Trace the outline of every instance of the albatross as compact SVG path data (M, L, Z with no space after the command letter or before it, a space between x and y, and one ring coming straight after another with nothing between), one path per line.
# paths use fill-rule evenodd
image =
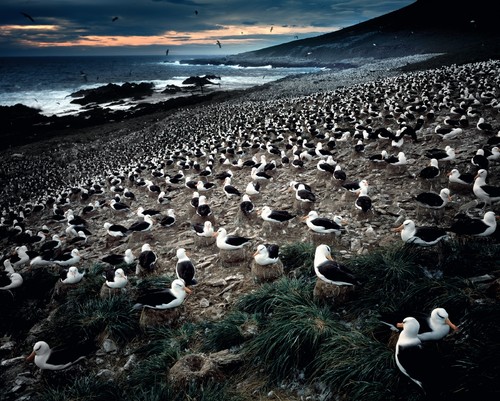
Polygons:
M133 309L140 309L147 308L161 310L175 308L181 305L184 301L187 294L191 293L190 289L186 287L184 281L180 279L176 279L171 282L171 287L163 290L149 292L137 298L136 302L133 307Z
M347 285L349 286L361 284L350 269L334 260L331 255L331 250L329 246L325 244L322 244L316 247L314 259L314 270L317 277L325 282L341 286L342 285Z

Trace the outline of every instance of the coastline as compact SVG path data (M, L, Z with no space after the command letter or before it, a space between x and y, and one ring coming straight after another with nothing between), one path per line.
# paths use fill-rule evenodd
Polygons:
M401 68L416 63L425 62L436 55L429 54L379 60L375 59L351 59L347 65L351 67L288 76L284 78L252 87L247 89L225 91L206 86L204 94L194 92L187 94L183 92L177 96L173 95L164 100L153 102L141 99L134 101L132 106L127 109L121 109L113 110L98 106L91 106L74 115L48 117L39 114L34 110L23 106L24 110L17 110L12 107L0 106L0 116L6 125L1 137L5 146L12 150L27 143L43 141L51 138L64 137L76 130L100 130L99 125L115 124L117 122L129 121L133 125L132 120L137 118L144 119L149 115L151 119L161 118L161 113L170 113L181 108L242 97L255 100L276 99L288 96L299 96L319 92L334 90L340 86L346 86L397 74ZM289 66L298 66L293 63Z

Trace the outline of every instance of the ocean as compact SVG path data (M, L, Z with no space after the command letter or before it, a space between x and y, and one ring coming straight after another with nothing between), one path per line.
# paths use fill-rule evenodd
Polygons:
M70 94L81 89L91 89L111 83L120 84L127 82L152 82L155 86L155 95L146 101L154 102L167 99L167 95L159 94L168 85L183 86L182 81L191 76L214 75L222 78L213 80L221 85L214 90L226 90L243 89L267 83L292 75L315 72L320 68L274 68L269 65L258 67L246 67L223 65L197 65L182 63L181 60L200 59L204 56L180 56L176 59L169 56L76 56L72 57L22 57L0 58L0 106L20 104L39 109L43 115L63 115L79 113L80 106L72 103ZM120 106L114 105L108 107L119 108L130 107L130 102Z

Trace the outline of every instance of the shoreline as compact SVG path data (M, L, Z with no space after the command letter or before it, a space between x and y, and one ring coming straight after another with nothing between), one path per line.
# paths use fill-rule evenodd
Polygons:
M366 59L353 59L349 61L354 67L335 70L327 70L302 74L292 75L246 89L222 90L205 87L205 93L182 93L177 96L172 96L164 100L151 103L140 99L132 102L132 106L127 109L112 109L96 106L84 108L80 113L62 116L46 116L26 106L21 106L23 110L15 110L17 106L0 106L0 116L7 127L11 126L11 131L4 132L1 139L10 150L28 143L35 143L56 137L67 136L68 130L97 129L101 125L125 120L129 121L149 115L153 118L158 114L196 105L236 98L241 96L255 100L266 100L272 98L276 99L288 96L300 96L323 91L334 90L340 86L345 86L377 79L400 73L399 69L414 63L425 62L436 55L419 55L380 60Z

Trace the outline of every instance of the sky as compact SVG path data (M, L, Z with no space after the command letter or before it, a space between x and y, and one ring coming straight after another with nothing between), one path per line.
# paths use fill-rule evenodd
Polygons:
M0 0L0 56L106 55L165 55L167 51L169 55L208 55L221 56L241 53L332 32L376 17L401 8L416 0L331 0L327 1L281 0Z

